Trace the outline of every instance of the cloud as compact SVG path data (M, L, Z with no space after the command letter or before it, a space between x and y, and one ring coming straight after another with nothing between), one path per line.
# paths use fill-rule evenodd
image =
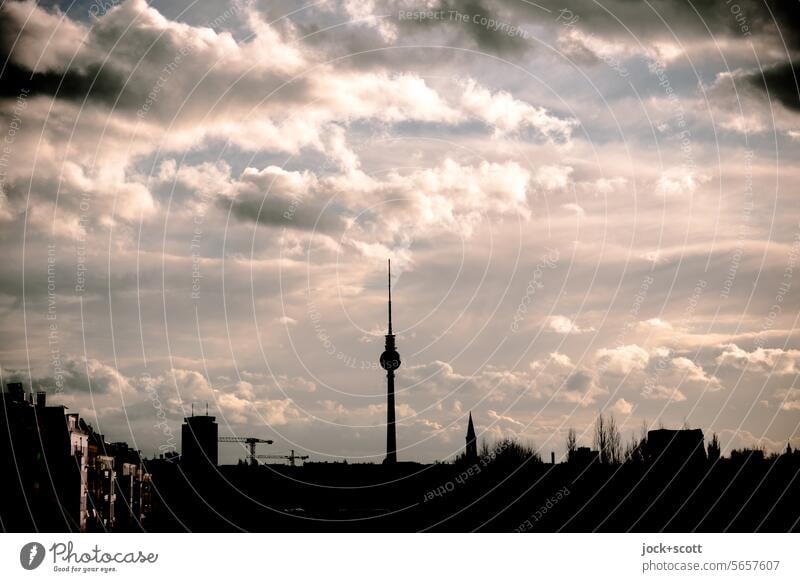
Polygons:
M573 213L577 216L583 218L586 214L585 210L579 205L574 203L569 203L561 205L563 209Z
M662 172L656 183L656 193L665 197L678 197L691 196L696 193L700 185L709 182L711 178L705 175L701 175L691 171L682 168L680 169L672 169Z
M779 405L781 410L790 411L800 410L800 389L794 388L777 389L773 395L774 399L780 399Z
M568 166L554 165L544 165L539 167L534 178L537 185L543 190L548 191L562 190L566 188L569 183L570 177L573 172L573 168Z
M557 315L548 317L546 321L546 324L549 330L559 334L567 335L568 334L576 334L589 333L594 331L594 328L590 327L581 327L570 319L564 316Z
M751 67L719 72L714 82L705 90L719 124L723 129L741 134L763 133L774 129L788 133L797 127L797 111L792 100L791 91L796 92L788 65L778 65L762 68L757 62ZM770 94L771 101L765 100L768 83L771 83Z
M701 366L689 359L684 357L677 357L672 359L671 364L676 369L682 374L687 381L692 381L706 383L711 391L722 389L719 379L714 376L710 376L705 372Z
M518 421L511 416L505 415L500 414L495 411L490 409L487 414L490 418L496 421L505 423L510 424L513 426L525 427L524 423Z
M466 113L480 119L495 130L495 135L500 135L518 133L526 129L534 130L537 134L552 140L563 142L568 140L577 124L574 119L562 119L550 113L543 107L537 107L516 99L509 93L505 91L492 92L470 79L463 84L463 92L461 96L461 106Z
M648 327L657 329L662 330L672 330L673 326L669 322L664 320L660 318L652 318L640 323L642 323Z
M596 355L599 369L612 374L621 375L625 375L637 370L645 370L650 359L649 353L643 348L635 344L616 347L618 348L602 348L596 351Z
M278 400L268 400L255 404L260 418L268 425L275 426L287 425L290 421L301 418L301 413L294 405L293 401L289 399L282 399Z
M578 404L585 407L594 404L599 396L607 394L607 390L600 386L598 384L594 373L588 370L575 370L566 377L562 385L559 387L554 396L557 401Z
M84 45L83 40L87 33L85 26L63 16L60 11L48 12L38 7L36 3L30 0L19 2L5 2L0 9L0 48L4 57L9 56L12 64L37 73L50 72L59 73L64 71L64 66L74 55L80 55ZM83 58L75 64L79 67L87 64Z
M552 352L548 359L533 360L529 366L532 373L527 381L529 385L528 392L535 400L551 399L557 402L580 403L586 406L594 402L595 397L603 392L598 386L591 371L583 369L578 369L567 355L557 352Z
M786 62L750 74L747 79L752 85L763 91L789 109L800 112L800 90L797 85L800 78L800 68L795 64Z
M385 231L385 243L397 232L413 234L443 228L467 236L485 215L515 214L527 220L530 173L514 160L487 161L468 166L446 158L437 169L392 174L381 181L362 172L359 159L348 142L350 125L364 122L393 125L411 123L468 126L478 120L499 139L510 135L557 141L568 140L577 122L517 98L506 90L492 91L471 78L437 89L419 74L345 69L315 63L316 54L295 38L296 29L272 27L251 7L235 5L252 34L240 42L229 33L169 20L142 0L127 0L100 17L89 27L31 3L4 5L1 12L8 30L25 30L26 40L12 49L13 68L4 73L3 86L12 97L25 85L31 92L22 133L14 147L20 160L9 173L7 191L3 192L0 216L10 219L22 210L27 190L34 192L29 214L32 227L47 229L48 203L59 195L61 216L56 233L74 239L86 225L103 227L157 217L160 203L153 189L172 182L190 189L196 198L216 198L222 211L230 210L237 219L270 227L323 232L337 240L347 226L348 212L321 211L333 193L358 212L365 196L374 199L398 198L413 211L374 221L367 215L348 232L345 242L366 253L364 238ZM138 174L134 166L154 152L203 151L221 140L250 152L323 153L342 174L324 179L308 170L287 170L274 165L245 169L237 179L231 176L231 164L225 160L179 165L172 159L163 160L155 180ZM35 52L54 31L60 41L44 56ZM80 196L92 197L91 214L78 211ZM38 147L39 123L50 147ZM198 199L187 201L187 210L198 212ZM44 65L27 81L37 62ZM314 74L299 74L311 66ZM128 60L137 54L135 68Z
M642 397L649 400L669 400L675 402L681 402L687 399L684 393L676 387L671 388L661 385L656 385L648 384L642 389L641 394Z
M368 254L376 241L391 243L395 236L418 238L445 233L455 233L467 237L486 217L507 215L528 218L531 212L528 203L529 173L515 162L495 163L484 161L477 165L463 165L446 158L439 166L407 172L392 171L380 178L368 176L359 171L322 177L310 172L286 171L272 166L261 170L249 168L227 190L221 202L232 201L234 215L241 220L252 221L264 225L309 230L313 228L324 233L344 233L343 241L354 246L363 254ZM362 212L357 220L350 220L348 215L358 215L358 208L366 205L380 207L380 212ZM333 195L337 203L334 208L330 201ZM377 255L387 256L383 247Z
M741 369L746 369L752 372L781 375L800 374L800 350L785 350L777 348L758 348L753 351L749 352L734 344L722 345L723 350L716 360L719 365L729 365Z
M568 369L574 366L571 360L567 355L558 352L554 352L550 354L551 360L554 364L562 367Z
M87 359L65 356L59 363L61 364L52 376L46 376L34 378L33 385L35 390L42 390L51 394L57 392L70 397L85 394L101 394L124 395L134 393L135 389L130 380L121 373L114 367L92 358Z
M619 398L613 405L607 408L608 411L623 416L628 416L632 413L634 409L634 405L623 398Z

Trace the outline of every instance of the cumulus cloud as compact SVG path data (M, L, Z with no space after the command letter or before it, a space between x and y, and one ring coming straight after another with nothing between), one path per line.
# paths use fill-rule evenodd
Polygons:
M677 387L669 387L661 385L655 385L649 384L644 386L641 392L641 396L645 399L650 400L664 400L676 402L681 402L687 399L684 393Z
M594 331L594 328L590 327L581 327L569 318L564 316L556 315L547 318L546 323L548 329L556 333L565 335L570 334L577 334L588 333Z
M76 66L85 66L89 59L82 54L84 39L88 32L85 26L65 17L60 11L49 12L39 8L36 2L26 0L21 2L12 2L4 3L0 12L0 29L3 33L0 42L4 56L10 56L11 63L36 73L63 72L66 65L75 55L79 57Z
M533 129L539 134L549 139L563 142L569 139L573 130L577 124L575 120L560 118L552 114L542 107L536 107L514 98L510 93L503 91L493 93L487 89L479 85L473 80L469 80L464 83L461 104L465 112L482 120L489 126L494 128L496 135L502 135L508 133L517 133L526 129Z
M800 370L800 350L785 350L778 348L758 348L749 352L734 344L722 345L723 350L716 360L719 365L728 365L754 372L780 375L797 374Z
M598 367L602 370L612 374L625 375L637 370L645 370L650 360L650 356L647 350L635 344L631 344L612 348L600 348L596 353Z
M776 391L773 396L775 400L779 400L779 406L781 410L788 411L796 411L800 410L800 389L794 388L784 388Z
M661 330L669 330L673 329L672 325L667 321L660 318L651 318L641 323L647 326L653 328Z
M632 403L623 398L619 398L613 405L607 408L608 411L619 415L625 417L631 415L635 407Z
M714 376L709 376L702 367L695 362L685 357L676 357L671 360L671 364L683 375L687 381L690 381L706 383L711 390L721 389L722 387L718 379Z
M380 179L358 172L320 177L310 172L287 171L273 166L260 170L249 168L226 189L223 200L231 202L235 216L241 220L257 222L263 225L341 234L343 243L352 245L364 254L372 254L374 242L391 243L395 236L422 238L448 232L466 236L487 217L510 215L527 219L531 212L528 203L529 173L514 162L500 164L488 162L470 166L446 158L440 165L422 170L407 172L392 171ZM361 213L356 221L349 218L364 204L380 206L381 211ZM379 249L378 255L386 256L386 249ZM330 204L331 196L337 203L335 207Z
M554 165L543 165L538 169L534 178L538 187L545 191L561 190L567 187L569 183L570 177L573 172L573 168L568 166Z
M54 375L34 378L33 386L38 390L43 390L49 393L60 393L67 397L80 396L90 394L109 394L119 396L124 396L135 392L135 387L127 377L114 367L92 358L87 359L65 356L59 363L58 370L54 369Z

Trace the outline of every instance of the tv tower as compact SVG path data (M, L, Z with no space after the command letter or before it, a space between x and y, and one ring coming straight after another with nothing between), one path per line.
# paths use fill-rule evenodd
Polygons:
M400 356L395 347L395 336L392 330L391 281L391 262L389 259L388 264L388 331L385 337L385 348L380 357L380 365L387 373L387 450L384 464L393 464L397 462L396 447L395 404L394 384L395 370L401 366Z

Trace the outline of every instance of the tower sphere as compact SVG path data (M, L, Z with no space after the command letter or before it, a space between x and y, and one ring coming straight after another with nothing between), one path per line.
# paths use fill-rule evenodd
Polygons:
M391 370L395 370L399 368L401 364L400 355L396 350L392 349L388 349L381 354L380 359L380 364L383 369L388 371Z

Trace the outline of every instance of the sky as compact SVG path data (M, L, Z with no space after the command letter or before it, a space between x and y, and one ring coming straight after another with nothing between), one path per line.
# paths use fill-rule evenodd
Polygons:
M193 412L217 416L221 434L275 439L262 453L304 452L316 460L380 461L385 453L386 379L378 364L386 330L386 260L392 258L393 322L403 363L397 374L398 458L429 462L461 453L470 410L481 440L515 438L561 457L570 426L587 446L597 414L613 414L627 441L646 429L691 427L718 434L724 450L756 446L772 452L800 444L800 349L797 335L800 282L800 96L795 61L800 53L799 3L775 0L433 1L357 0L315 2L102 0L59 2L4 1L0 10L0 245L0 372L3 382L20 380L80 414L110 441L126 441L148 456L180 448L180 421ZM238 445L220 445L223 463L245 455Z

